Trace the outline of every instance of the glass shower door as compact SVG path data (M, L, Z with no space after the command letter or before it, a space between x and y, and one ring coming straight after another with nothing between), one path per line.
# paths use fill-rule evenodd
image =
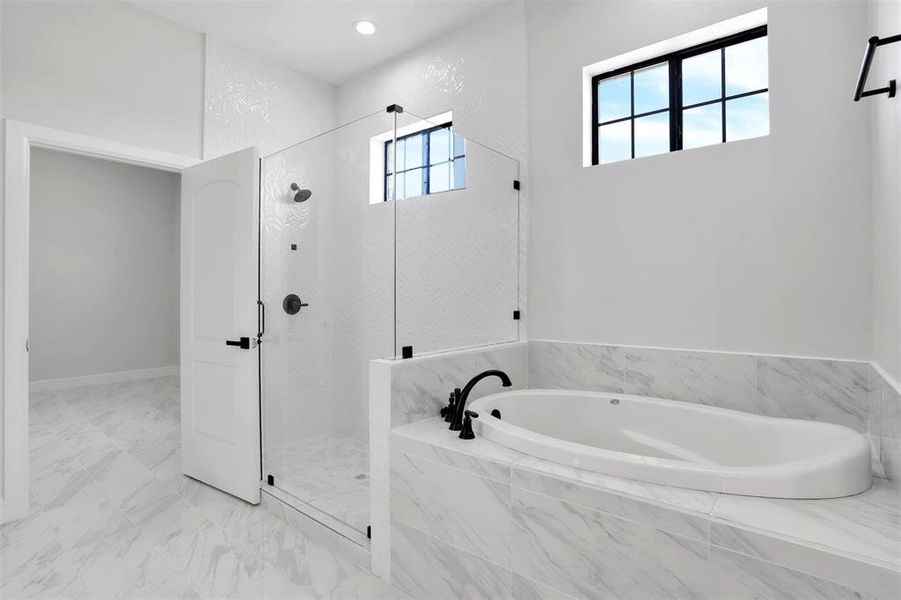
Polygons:
M368 361L394 355L394 206L382 198L373 203L371 163L383 155L384 136L393 137L394 115L382 111L262 159L260 297L265 307L265 331L261 348L261 385L263 420L263 472L283 498L310 515L364 535L369 522L368 425Z

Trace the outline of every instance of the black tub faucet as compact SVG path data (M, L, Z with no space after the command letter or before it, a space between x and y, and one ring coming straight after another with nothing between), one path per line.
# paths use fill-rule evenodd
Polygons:
M462 423L465 410L465 406L468 396L476 384L484 378L494 376L500 378L502 383L503 387L509 387L513 384L507 374L500 370L493 369L482 372L471 379L464 387L455 404L453 417L449 429L455 431L460 431L463 427Z

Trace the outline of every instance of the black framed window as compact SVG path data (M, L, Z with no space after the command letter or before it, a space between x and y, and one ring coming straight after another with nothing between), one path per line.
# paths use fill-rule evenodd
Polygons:
M628 159L766 135L769 131L769 114L767 29L765 25L753 29L595 76L593 80L593 164L604 164Z
M384 201L391 200L395 184L397 188L396 198L400 199L461 189L466 187L466 169L465 138L453 131L452 122L443 124L397 138L397 153L393 151L393 141L385 141L385 170ZM397 163L395 168L395 155Z

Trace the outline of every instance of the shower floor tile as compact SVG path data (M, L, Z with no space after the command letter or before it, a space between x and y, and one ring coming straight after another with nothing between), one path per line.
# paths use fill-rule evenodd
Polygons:
M265 473L274 475L276 487L361 532L365 532L369 522L369 500L368 445L365 441L341 434L327 433L312 436L284 447L267 455Z

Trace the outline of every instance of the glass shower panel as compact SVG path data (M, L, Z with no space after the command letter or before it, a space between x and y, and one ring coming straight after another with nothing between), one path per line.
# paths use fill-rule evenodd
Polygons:
M519 329L513 313L519 309L519 193L514 187L514 181L519 179L519 162L474 140L454 128L441 128L446 124L416 116L408 111L398 116L398 140L414 131L434 128L429 135L428 164L423 193L413 196L409 192L396 200L396 354L400 356L404 346L412 346L414 355L438 351L514 341L518 339Z
M260 297L265 307L265 329L261 351L261 387L263 418L263 476L273 478L274 486L300 505L312 507L315 517L333 519L364 535L369 522L368 439L368 361L394 355L394 203L385 201L385 143L394 136L394 115L381 111L262 159Z

